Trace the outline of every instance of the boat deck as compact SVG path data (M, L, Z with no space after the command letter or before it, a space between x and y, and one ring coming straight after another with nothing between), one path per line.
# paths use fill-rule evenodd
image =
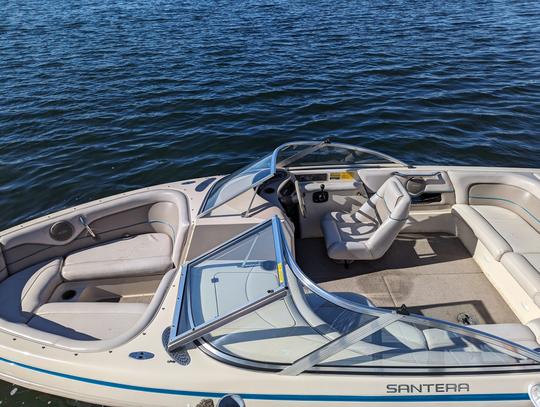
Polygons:
M307 276L327 291L336 292L353 292L366 296L377 306L382 307L395 308L405 304L410 312L456 323L458 314L465 313L472 317L472 324L519 323L518 319L486 277L457 237L449 235L436 234L410 235L399 236L384 257L375 261L357 261L346 267L333 261L327 257L324 239L297 239L296 244L296 254L298 263Z

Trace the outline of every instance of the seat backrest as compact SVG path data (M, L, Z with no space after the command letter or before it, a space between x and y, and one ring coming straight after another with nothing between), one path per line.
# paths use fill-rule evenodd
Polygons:
M528 223L540 233L540 183L537 176L524 172L492 171L479 171L453 170L448 172L455 190L457 204L497 206L512 211Z
M374 213L380 225L390 218L397 221L405 221L408 217L410 205L410 197L406 190L397 177L393 176L386 180L383 184L371 198L367 203L376 213Z
M177 266L180 262L181 253L190 223L190 215L188 199L182 192L170 189L152 189L150 190L136 191L106 198L61 211L26 223L23 227L17 226L0 233L0 241L4 260L10 275L38 263L57 257L63 257L75 251L95 246L97 242L88 233L80 220L81 215L91 228L100 237L99 243L103 243L124 237L157 232L167 234L173 243L172 261ZM67 240L55 240L50 233L51 227L58 222L69 223L73 231Z
M370 211L369 215L374 217L379 225L377 229L365 243L374 259L381 258L391 245L401 230L408 218L411 201L410 197L408 193L397 177L394 176L388 179L360 210L364 212Z

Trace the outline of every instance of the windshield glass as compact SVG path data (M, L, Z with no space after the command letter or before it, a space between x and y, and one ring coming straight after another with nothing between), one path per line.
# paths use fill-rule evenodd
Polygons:
M246 191L256 186L272 176L271 164L272 162L272 156L270 155L249 165L238 170L233 173L222 178L216 182L210 191L207 197L204 205L200 214L204 214L219 206Z
M184 267L179 291L181 300L177 307L176 319L173 324L172 335L181 342L190 339L191 327L203 327L208 326L239 311L248 312L254 304L260 304L261 308L269 299L280 298L276 293L282 292L285 283L280 245L276 245L273 230L275 222L267 221L244 234L241 239L231 241L191 262Z
M196 339L238 363L278 366L283 374L294 375L307 371L344 370L373 368L438 368L491 367L505 365L536 365L540 360L540 355L532 350L465 327L423 317L403 315L392 311L374 307L367 298L353 293L335 295L327 293L306 277L297 266L281 227L280 220L276 217L189 264L183 274L184 288L180 299L181 308L174 321L175 333L184 339L171 338L171 342L184 344Z
M295 375L315 369L332 370L375 367L406 368L436 368L532 364L536 362L520 354L486 342L481 336L463 334L417 322L413 318L389 312L376 314L365 312L356 312L340 306L321 297L302 284L286 266L290 292L286 297L214 330L204 336L204 340L214 348L230 356L252 361L282 365L284 374Z
M371 150L339 143L322 142L320 143L303 143L293 143L285 145L277 149L277 166L289 168L289 167L352 166L387 165L392 164L405 165L398 160L384 154Z
M278 289L280 284L277 268L277 264L271 227L269 226L255 232L248 237L224 249L205 259L190 266L189 277L187 282L193 320L194 325L200 325L229 313L261 298Z
M198 216L205 216L217 208L252 188L256 187L275 175L276 167L284 168L291 167L339 167L362 166L375 166L388 165L407 166L403 162L385 154L372 150L340 143L326 142L296 142L284 144L275 149L273 153L220 179L212 186Z

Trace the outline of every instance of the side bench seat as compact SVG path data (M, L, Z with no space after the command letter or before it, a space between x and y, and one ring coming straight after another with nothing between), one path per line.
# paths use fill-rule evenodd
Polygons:
M536 305L540 307L540 253L528 253L523 254L515 253L507 253L502 258L502 263L508 271L533 300ZM540 252L540 245L538 251Z
M106 278L131 277L147 275L163 274L173 267L172 256L172 242L168 235L161 233L147 233L117 240L77 251L67 256L62 269L62 277L67 281L75 281Z
M482 243L495 259L499 261L536 304L540 307L540 233L517 214L506 208L488 205L477 205L455 204L452 210L453 214L458 218L458 236L459 234L459 220L465 223L476 237ZM467 236L461 236L470 251L474 251L471 244L467 245Z
M500 261L503 255L510 252L523 253L529 253L540 252L540 234L530 225L518 215L505 208L485 205L472 205L458 204L453 206L453 213L462 219L471 229L475 235L487 248L496 260Z
M478 240L480 240L498 262L504 254L512 251L512 247L508 243L497 231L485 217L480 214L473 206L464 204L455 204L452 209L452 213L469 227ZM470 246L468 250L472 250Z
M498 337L503 338L534 350L539 349L540 347L534 332L529 326L520 324L510 323L504 324L492 324L474 325L470 327ZM537 322L533 323L537 325Z

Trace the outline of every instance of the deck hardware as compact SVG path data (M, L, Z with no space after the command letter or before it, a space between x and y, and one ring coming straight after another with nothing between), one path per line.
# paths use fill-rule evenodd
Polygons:
M410 313L406 305L404 304L401 305L401 306L396 309L396 313L402 315L410 315Z
M250 201L246 210L242 216L242 217L246 218L250 216L251 208L256 197L258 193L259 187L260 186L256 186L254 189L254 192L252 197Z
M534 407L540 407L540 384L530 384L528 390L528 394L531 401Z
M464 325L474 325L475 323L474 319L468 314L466 313L459 313L457 316L457 322Z
M234 394L229 394L227 395L226 395L218 401L217 407L245 407L245 403L242 398L238 395Z
M151 359L155 356L153 353L144 351L136 351L138 352L133 352L129 354L129 357L138 360L144 360Z
M214 177L203 180L195 187L195 191L198 192L202 192L210 185L214 182L216 178Z
M78 217L80 222L86 230L89 235L94 239L97 239L97 235L92 229L87 222L86 218L82 215Z
M176 363L182 366L186 366L190 364L191 359L188 353L185 348L186 347L181 347L173 351L168 351L167 348L170 335L171 328L169 327L164 330L162 337L162 343L164 348L167 352L171 359L166 362L169 363Z
M433 177L441 175L441 171L437 171L426 173L413 173L409 174L400 172L396 171L391 173L393 175L404 178L423 177Z

